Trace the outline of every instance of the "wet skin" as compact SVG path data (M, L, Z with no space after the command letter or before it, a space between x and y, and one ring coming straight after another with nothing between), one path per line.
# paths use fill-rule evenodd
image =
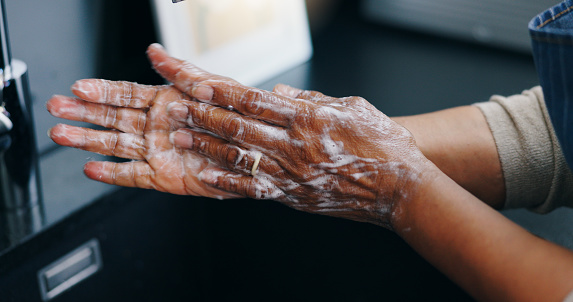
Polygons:
M55 97L48 102L48 109L54 116L101 125L112 130L100 131L57 124L49 134L56 143L103 154L135 160L127 163L93 162L86 164L85 173L92 179L117 185L150 188L178 194L199 195L218 198L245 197L276 200L297 209L390 227L395 203L408 198L423 178L437 170L419 151L411 134L360 97L333 98L314 91L305 91L279 84L272 92L244 86L231 79L206 72L188 63L171 57L159 46L151 45L147 53L155 69L174 85L170 86L148 86L131 83L91 79L78 81L71 90L79 98Z

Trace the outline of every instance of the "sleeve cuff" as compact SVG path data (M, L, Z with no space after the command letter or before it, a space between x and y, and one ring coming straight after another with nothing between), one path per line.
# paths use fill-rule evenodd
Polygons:
M474 104L482 111L492 132L498 151L506 188L506 195L505 208L528 208L536 212L545 213L561 206L571 206L573 202L573 177L562 153L561 148L553 130L545 105L541 88L536 87L521 94L508 97L494 96L487 102Z

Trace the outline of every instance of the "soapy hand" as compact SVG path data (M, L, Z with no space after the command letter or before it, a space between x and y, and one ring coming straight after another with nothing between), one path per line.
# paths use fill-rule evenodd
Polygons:
M63 96L55 96L47 102L47 108L52 115L71 120L87 122L105 127L110 130L97 130L60 124L50 130L49 135L58 144L98 153L133 160L125 163L105 162L88 162L83 169L88 177L106 183L132 187L149 188L177 194L199 195L217 198L230 198L239 196L206 185L199 181L196 176L210 165L208 160L191 151L174 147L169 141L169 133L186 125L172 119L166 115L166 105L173 101L190 101L189 97L172 86L149 86L126 82L116 82L94 79L76 81L71 90L78 98L71 98ZM213 79L224 79L218 76Z
M220 190L258 199L270 199L279 201L296 209L391 227L392 214L398 202L406 200L427 177L426 172L433 170L432 165L417 148L412 135L360 97L335 98L326 96L318 92L305 91L278 84L272 92L243 86L234 81L205 77L205 72L183 61L170 57L160 46L152 45L147 52L156 70L179 89L195 99L176 100L167 106L168 113L175 120L189 126L175 132L171 138L175 145L202 155L216 163L201 170L198 177L202 182Z

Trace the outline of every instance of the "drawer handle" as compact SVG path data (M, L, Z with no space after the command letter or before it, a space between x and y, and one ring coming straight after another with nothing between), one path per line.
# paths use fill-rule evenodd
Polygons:
M71 288L78 283L94 274L101 269L102 263L99 242L95 238L86 243L47 266L38 272L38 277L43 301L48 301L65 291Z

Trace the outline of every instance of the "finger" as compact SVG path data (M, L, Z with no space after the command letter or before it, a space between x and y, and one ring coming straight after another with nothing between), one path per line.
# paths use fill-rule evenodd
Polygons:
M116 163L112 162L88 162L84 167L84 173L91 179L99 181L104 183L128 187L135 187L147 189L156 189L152 180L153 171L149 164L143 161L137 161L135 162Z
M196 85L192 90L190 95L203 102L230 109L252 118L259 119L269 123L285 127L290 125L299 112L305 112L308 106L308 102L295 99L271 92L251 87L244 86L239 84L221 81L204 81Z
M252 177L221 169L213 168L209 168L203 170L198 176L201 181L208 185L221 190L238 194L247 197L257 199L267 199L280 201L286 199L286 194L279 188L271 182L268 178L262 177Z
M273 92L289 97L298 99L302 99L316 103L332 103L339 99L332 97L328 96L318 91L306 90L301 89L282 84L278 84L274 87Z
M248 150L244 149L208 134L195 131L188 129L181 129L172 133L170 137L172 143L176 146L194 151L212 160L220 166L242 174L255 176L259 171L263 171L271 175L278 170L278 165L268 157L258 151Z
M275 85L273 89L273 92L284 96L293 98L297 98L299 94L303 92L304 90L298 88L292 87L288 85L282 84L278 83L280 84Z
M62 124L58 124L49 131L49 135L53 141L61 145L81 149L87 151L106 155L135 160L143 160L144 140L142 136L114 131L101 131Z
M187 62L169 56L162 46L153 43L148 49L148 55L155 69L165 78L182 91L202 101L211 103L226 108L231 108L251 117L264 120L271 123L283 126L287 126L300 105L288 98L265 91L244 86L229 78L209 73Z
M172 188L163 186L156 181L157 176L155 171L147 162L141 161L119 163L99 161L100 162L89 162L85 164L84 169L85 175L94 180L113 185L151 189L183 195L207 196L220 199L239 198L243 196L235 193L228 192L209 186L200 186L196 181L192 181L188 184L183 185Z
M195 83L207 80L235 81L227 77L216 75L205 71L190 63L170 56L160 44L155 43L150 45L147 50L147 54L155 70L168 81L174 84L179 89L184 92L189 93Z
M154 100L161 86L153 86L143 85L135 83L122 81L111 81L99 79L84 79L74 83L71 88L72 92L77 96L89 102L107 104L115 106L137 108L147 108Z
M283 142L289 139L286 130L242 115L238 113L204 103L198 102L186 102L185 104L179 103L172 103L167 108L169 116L178 121L184 122L188 125L195 128L201 128L218 136L229 142L242 146L263 146L271 142L274 144Z
M127 108L111 106L103 104L96 104L63 96L54 96L47 102L47 109L53 116L70 120L86 122L117 130L128 133L132 133L142 135L146 123L147 117L145 112L139 109Z

